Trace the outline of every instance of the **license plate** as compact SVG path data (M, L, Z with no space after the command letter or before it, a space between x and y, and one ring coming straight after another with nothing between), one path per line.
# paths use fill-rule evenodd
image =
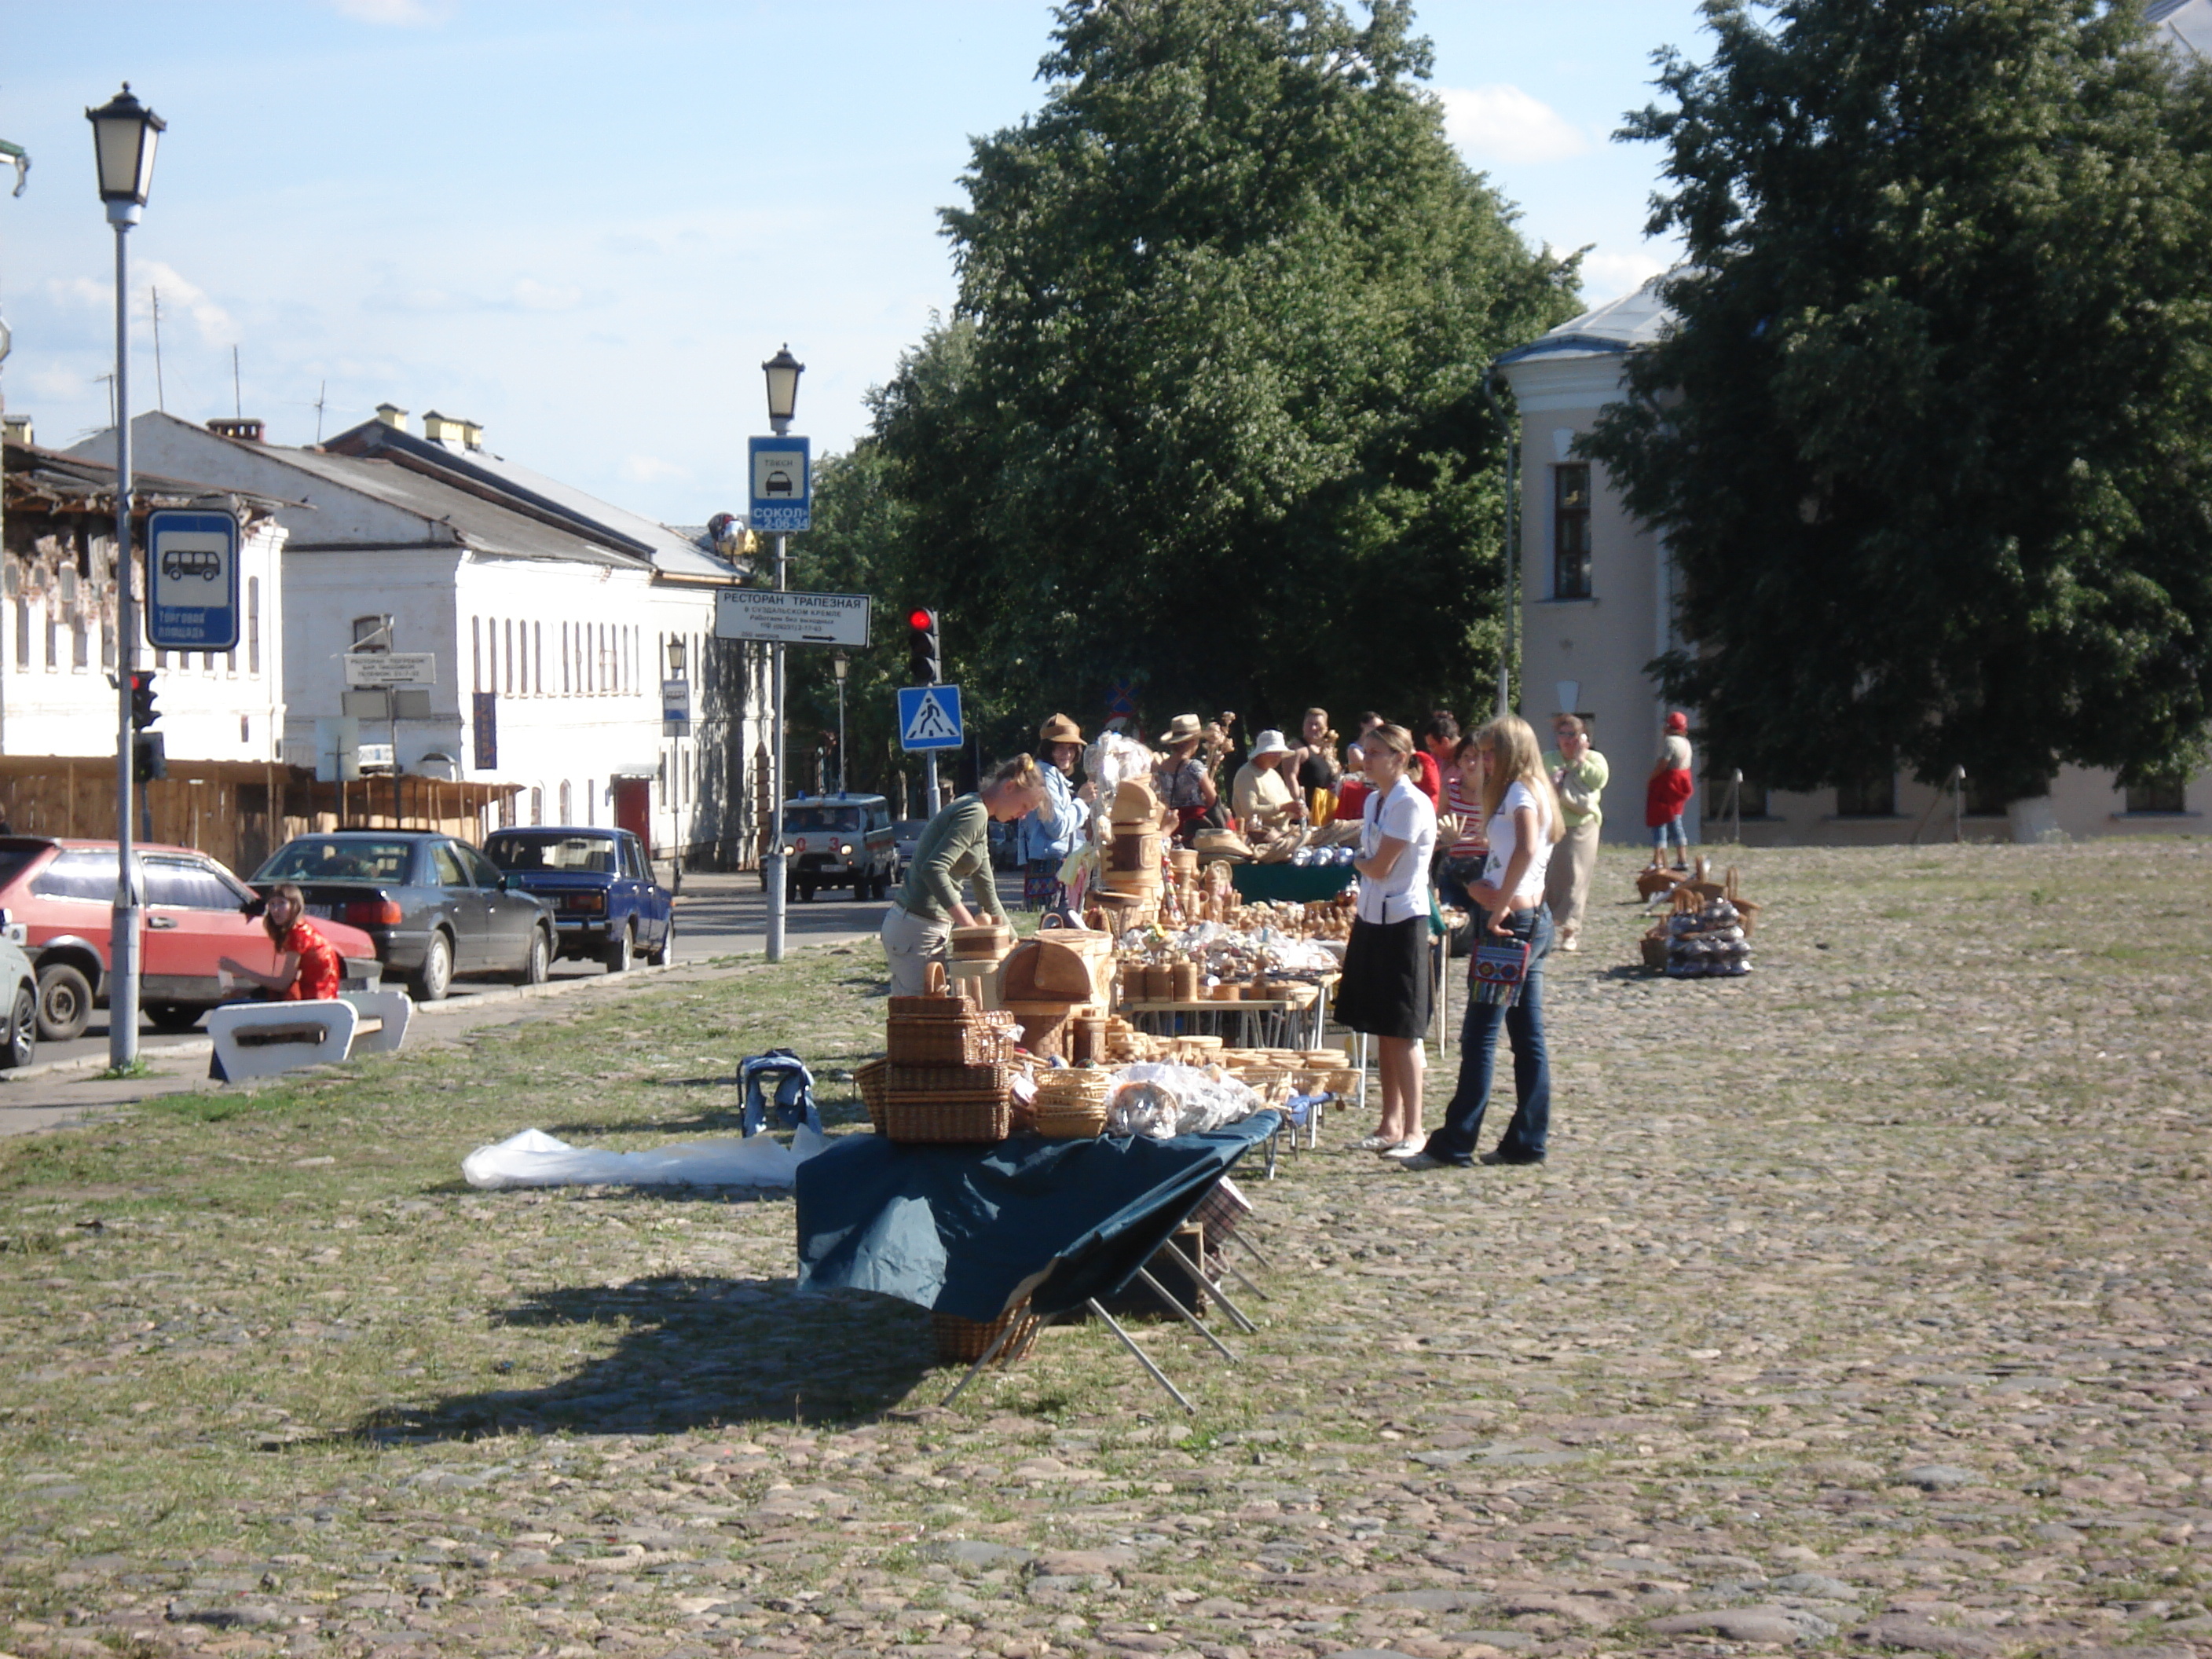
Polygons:
M334 919L335 913L333 906L326 904L316 904L309 903L302 906L303 913L310 916L327 920Z

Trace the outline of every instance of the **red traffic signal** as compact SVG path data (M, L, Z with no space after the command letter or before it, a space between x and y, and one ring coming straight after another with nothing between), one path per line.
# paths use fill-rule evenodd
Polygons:
M916 607L910 611L908 620L909 628L916 631L925 631L934 627L936 621L935 613L928 609Z
M918 606L910 610L908 616L908 678L912 684L926 685L939 684L942 677L942 658L938 614L934 610Z

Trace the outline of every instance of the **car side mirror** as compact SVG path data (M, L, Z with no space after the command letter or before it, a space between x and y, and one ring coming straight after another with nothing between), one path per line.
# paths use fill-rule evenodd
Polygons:
M266 896L258 895L240 904L240 913L244 916L250 919L258 919L265 915Z

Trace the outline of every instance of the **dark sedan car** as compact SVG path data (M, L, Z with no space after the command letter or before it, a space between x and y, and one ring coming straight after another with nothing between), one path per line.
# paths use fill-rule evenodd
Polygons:
M559 952L563 956L602 962L611 974L626 971L641 951L653 967L672 962L674 945L673 893L656 882L644 847L636 835L623 830L584 827L532 827L501 830L486 838L483 852L507 876L510 885L533 894L555 908L559 932Z
M541 983L548 975L557 945L554 913L526 892L511 890L503 874L477 849L440 834L394 830L343 830L298 837L282 848L257 872L250 884L264 895L276 883L289 881L301 887L309 914L351 924L370 935L387 976L404 980L416 1000L441 1000L455 975L499 972L520 983Z

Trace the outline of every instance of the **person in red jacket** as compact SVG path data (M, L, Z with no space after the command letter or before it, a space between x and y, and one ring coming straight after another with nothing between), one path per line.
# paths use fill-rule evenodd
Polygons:
M1666 715L1661 750L1647 783L1646 825L1651 830L1653 850L1650 868L1663 868L1666 845L1671 839L1675 850L1674 870L1686 870L1686 838L1681 818L1686 804L1694 792L1691 746L1688 740L1686 715L1674 710Z
M266 897L263 924L277 951L274 973L264 973L228 956L219 958L218 968L259 987L265 1000L320 1000L337 998L344 969L340 954L305 916L303 894L295 884L283 883L272 888Z

